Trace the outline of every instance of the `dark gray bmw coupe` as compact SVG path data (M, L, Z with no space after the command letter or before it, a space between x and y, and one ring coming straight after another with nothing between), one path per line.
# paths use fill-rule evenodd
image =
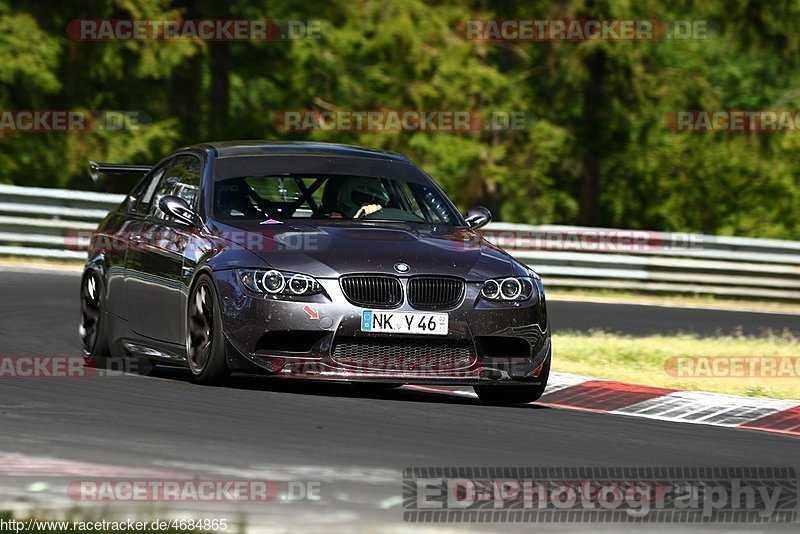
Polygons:
M278 377L376 383L387 386L406 384L472 385L483 402L501 404L532 402L542 395L549 375L551 347L544 291L538 274L486 241L475 231L491 219L485 208L472 208L464 218L428 174L399 154L335 144L258 142L203 143L179 149L153 167L91 163L92 172L137 172L145 175L124 201L103 220L92 240L82 282L80 333L88 363L102 366L113 358L143 358L161 365L187 366L198 384L221 384L231 372L268 374Z

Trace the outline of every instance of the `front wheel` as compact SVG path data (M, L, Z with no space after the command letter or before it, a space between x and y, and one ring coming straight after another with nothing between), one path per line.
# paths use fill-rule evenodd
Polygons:
M78 331L83 345L84 360L88 366L102 369L107 367L110 351L105 322L103 315L105 305L103 279L96 270L88 270L84 275L81 285L81 313Z
M540 398L545 390L549 376L551 360L551 356L548 355L539 377L540 383L533 385L498 385L474 386L473 389L483 403L494 405L507 405L522 404L534 402Z
M222 385L230 374L226 363L221 314L220 307L213 282L208 275L202 274L194 285L189 297L187 313L186 344L187 360L195 382L205 385Z

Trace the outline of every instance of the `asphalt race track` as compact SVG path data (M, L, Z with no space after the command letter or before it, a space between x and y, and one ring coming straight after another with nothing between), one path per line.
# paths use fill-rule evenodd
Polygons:
M205 513L229 518L242 511L250 524L265 526L290 524L320 530L352 531L353 525L374 524L406 531L401 514L401 468L412 466L613 466L617 467L656 466L720 467L729 466L799 466L800 438L751 431L672 423L542 407L487 407L469 398L404 389L369 393L345 384L306 384L247 377L235 378L229 388L210 388L191 385L185 372L159 369L151 376L117 376L82 378L15 378L0 381L0 502L75 505L65 497L61 480L31 465L29 472L4 473L2 455L19 454L19 466L25 458L48 457L113 468L189 472L196 476L258 477L274 480L321 481L321 500L202 508ZM78 275L0 272L0 354L5 356L74 355L80 352L76 330ZM768 328L798 332L798 316L553 301L550 310L554 331L599 328L638 335L659 332L693 331L705 335L746 325L745 334ZM480 531L521 530L523 526L493 525ZM675 525L667 525L659 531L676 531Z

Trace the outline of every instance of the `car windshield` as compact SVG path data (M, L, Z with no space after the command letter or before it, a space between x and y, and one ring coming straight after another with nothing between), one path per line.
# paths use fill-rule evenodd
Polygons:
M277 175L273 176L254 176L231 178L216 182L214 194L214 216L219 219L249 219L276 220L309 218L324 219L376 220L427 223L459 224L459 218L439 191L429 185L396 178L332 175Z

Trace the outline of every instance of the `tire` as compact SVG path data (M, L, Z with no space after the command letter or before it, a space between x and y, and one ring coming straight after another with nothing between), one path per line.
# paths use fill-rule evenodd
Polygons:
M207 274L200 274L193 286L187 305L186 349L187 353L187 362L192 373L194 382L204 385L215 386L224 384L230 373L227 366L222 325L222 316L219 302L213 282Z
M102 276L95 269L89 269L84 274L81 284L81 311L78 332L83 345L83 354L86 365L101 369L107 368L110 356L111 356L104 315L105 301L105 290Z
M500 385L474 386L473 389L483 403L491 405L509 405L522 404L534 402L540 398L545 390L549 376L551 361L551 356L548 355L539 377L540 383L533 385Z

